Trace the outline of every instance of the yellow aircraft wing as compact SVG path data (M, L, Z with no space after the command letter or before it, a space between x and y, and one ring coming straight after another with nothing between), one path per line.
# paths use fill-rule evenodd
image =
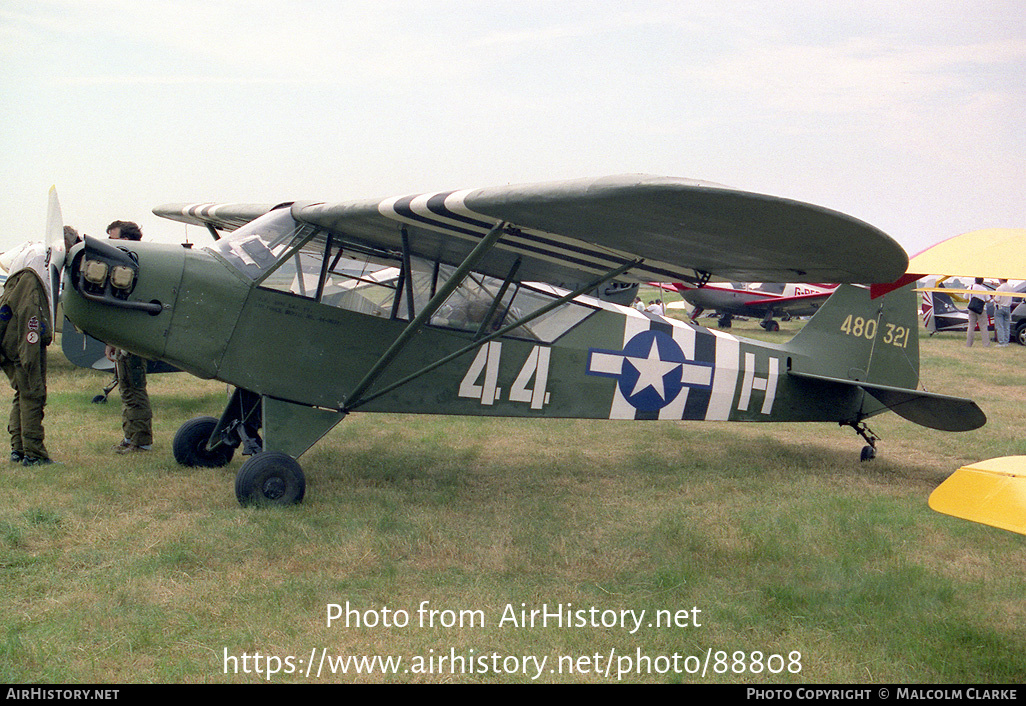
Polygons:
M941 275L955 275L1016 280L1026 279L1026 229L982 229L955 236L939 243L921 252L910 260L908 272L913 273Z
M934 490L929 499L929 507L938 512L1026 535L1026 456L1008 456L973 463L959 469Z

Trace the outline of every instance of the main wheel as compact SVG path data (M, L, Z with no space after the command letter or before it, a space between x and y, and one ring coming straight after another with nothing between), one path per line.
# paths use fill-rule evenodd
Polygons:
M305 478L301 468L297 461L287 454L280 452L263 452L253 456L243 464L237 475L235 486L237 499L242 506L279 505L299 504L305 495Z
M173 454L177 462L182 465L192 467L223 467L231 461L235 448L226 444L221 444L211 450L207 450L207 444L219 420L212 417L198 417L184 423L175 434L172 445Z

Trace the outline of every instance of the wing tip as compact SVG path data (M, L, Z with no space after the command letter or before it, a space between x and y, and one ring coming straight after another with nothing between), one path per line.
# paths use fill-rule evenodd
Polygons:
M929 507L938 513L1016 533L1026 535L1026 456L1011 456L987 460L961 467L953 473L932 492L928 500Z

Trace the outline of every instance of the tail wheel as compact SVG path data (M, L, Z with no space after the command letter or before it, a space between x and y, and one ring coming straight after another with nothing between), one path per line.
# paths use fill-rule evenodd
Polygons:
M235 489L238 502L244 506L290 505L302 502L305 492L305 478L299 463L290 456L281 452L263 452L253 456L243 464L236 477Z
M198 417L184 423L175 434L172 445L173 454L177 462L182 465L192 467L223 467L231 461L235 450L232 446L222 443L211 449L207 449L208 442L219 421L212 417Z

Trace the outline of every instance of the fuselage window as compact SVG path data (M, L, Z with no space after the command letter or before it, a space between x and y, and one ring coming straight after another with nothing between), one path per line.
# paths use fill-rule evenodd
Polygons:
M326 305L383 318L409 319L423 309L440 287L457 268L416 257L409 258L409 270L404 270L399 253L362 251L356 246L348 246L322 231L296 223L286 207L262 216L209 247L259 286L315 300ZM549 286L526 283L504 283L502 279L471 273L433 314L429 323L433 326L488 334L510 325L556 300L566 292ZM596 309L573 300L507 332L509 336L551 342L593 313Z

